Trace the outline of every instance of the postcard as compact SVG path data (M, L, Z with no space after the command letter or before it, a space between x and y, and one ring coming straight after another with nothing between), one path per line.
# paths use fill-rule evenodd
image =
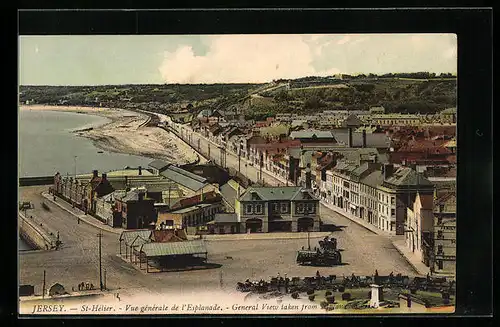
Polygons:
M19 312L21 316L55 315L299 315L445 313L455 312L456 208L457 39L455 34L231 34L223 35L19 35L19 205Z

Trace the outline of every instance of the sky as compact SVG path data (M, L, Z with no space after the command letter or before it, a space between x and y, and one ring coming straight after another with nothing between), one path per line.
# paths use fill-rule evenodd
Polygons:
M455 34L329 34L269 35L152 35L20 36L19 49L19 85L108 85L131 84L196 83L263 83L278 79L290 79L308 76L329 76L340 73L349 74L372 73L376 74L410 72L457 73L457 39Z

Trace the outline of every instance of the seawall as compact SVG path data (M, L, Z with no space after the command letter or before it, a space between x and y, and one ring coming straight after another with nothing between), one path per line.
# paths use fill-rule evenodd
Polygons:
M19 178L19 185L20 187L27 186L44 185L48 185L53 184L54 180L54 176L37 176L35 177L25 177Z
M24 216L25 215L19 212L19 231L23 239L30 245L36 249L49 250L57 248L57 238L53 235L51 235Z

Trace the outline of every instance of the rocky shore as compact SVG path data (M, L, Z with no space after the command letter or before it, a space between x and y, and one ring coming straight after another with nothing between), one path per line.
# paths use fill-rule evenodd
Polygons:
M171 161L177 164L184 164L194 162L197 158L195 151L181 141L174 135L160 128L145 126L144 122L149 119L146 115L121 109L109 108L76 107L64 106L52 106L31 105L27 106L21 106L19 110L43 110L72 112L95 115L107 118L111 121L99 126L93 126L73 131L77 135L91 139L96 147L105 151L135 155Z

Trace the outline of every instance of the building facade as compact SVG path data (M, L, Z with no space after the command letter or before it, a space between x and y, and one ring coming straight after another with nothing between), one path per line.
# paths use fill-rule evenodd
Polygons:
M241 231L246 232L263 232L286 231L290 232L305 231L319 231L320 226L319 201L310 190L300 187L249 187L240 197L236 202L235 211L238 216L238 220L241 224Z

